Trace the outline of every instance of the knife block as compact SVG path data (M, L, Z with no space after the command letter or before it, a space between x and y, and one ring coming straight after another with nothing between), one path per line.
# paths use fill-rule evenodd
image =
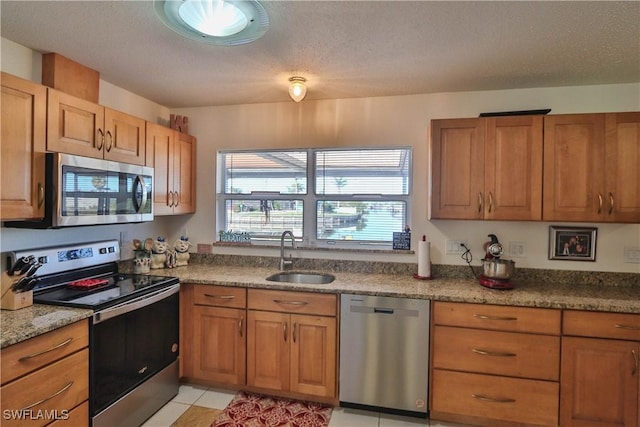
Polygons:
M14 293L11 288L14 283L23 276L10 276L5 272L3 272L1 277L0 308L7 310L17 310L23 308L28 307L33 305L33 291L30 291L18 293Z

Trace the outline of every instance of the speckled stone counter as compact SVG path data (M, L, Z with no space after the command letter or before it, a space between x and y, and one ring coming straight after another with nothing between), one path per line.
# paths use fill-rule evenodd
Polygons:
M634 283L611 285L571 283L561 283L550 281L518 281L514 290L494 290L482 287L473 278L448 278L429 280L418 280L413 278L411 274L393 274L350 272L323 270L336 276L335 282L323 285L313 285L270 282L265 278L278 271L270 266L251 267L234 265L193 264L188 266L171 269L152 270L152 274L175 276L183 283L189 283L289 290L297 290L327 293L345 293L426 299L445 301L477 303L565 309L574 309L631 313L640 313L640 287Z
M0 349L67 325L89 317L93 314L92 310L57 307L38 304L34 304L33 306L14 311L0 310Z

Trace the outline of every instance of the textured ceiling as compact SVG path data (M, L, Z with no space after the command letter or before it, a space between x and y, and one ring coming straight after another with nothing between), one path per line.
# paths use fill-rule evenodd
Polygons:
M0 2L1 36L42 53L56 52L99 71L102 79L167 107L181 107L287 101L287 77L300 74L308 79L308 99L346 98L442 92L640 82L640 1L611 2L539 1L496 2L404 1L262 1L271 21L266 35L251 44L232 47L220 47L191 41L166 28L157 18L151 1L4 1Z

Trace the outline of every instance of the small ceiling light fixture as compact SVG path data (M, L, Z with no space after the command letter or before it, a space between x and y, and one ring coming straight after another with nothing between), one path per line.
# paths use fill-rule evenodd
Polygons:
M265 34L269 25L269 19L265 9L258 0L154 0L154 6L156 13L161 21L172 30L190 39L217 45L229 46L245 44L256 40Z
M306 84L305 86L306 79L298 76L294 76L289 78L290 85L289 88L289 94L293 101L297 102L301 102L305 98L307 91Z

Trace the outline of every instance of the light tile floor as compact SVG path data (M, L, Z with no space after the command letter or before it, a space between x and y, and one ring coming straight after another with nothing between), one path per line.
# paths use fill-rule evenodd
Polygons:
M179 393L168 403L144 423L142 427L169 427L192 405L216 409L224 409L236 394L232 391L209 388L203 386L184 384L180 386ZM459 424L453 424L374 412L337 407L332 412L329 427L422 427L426 426L435 427L464 427Z

